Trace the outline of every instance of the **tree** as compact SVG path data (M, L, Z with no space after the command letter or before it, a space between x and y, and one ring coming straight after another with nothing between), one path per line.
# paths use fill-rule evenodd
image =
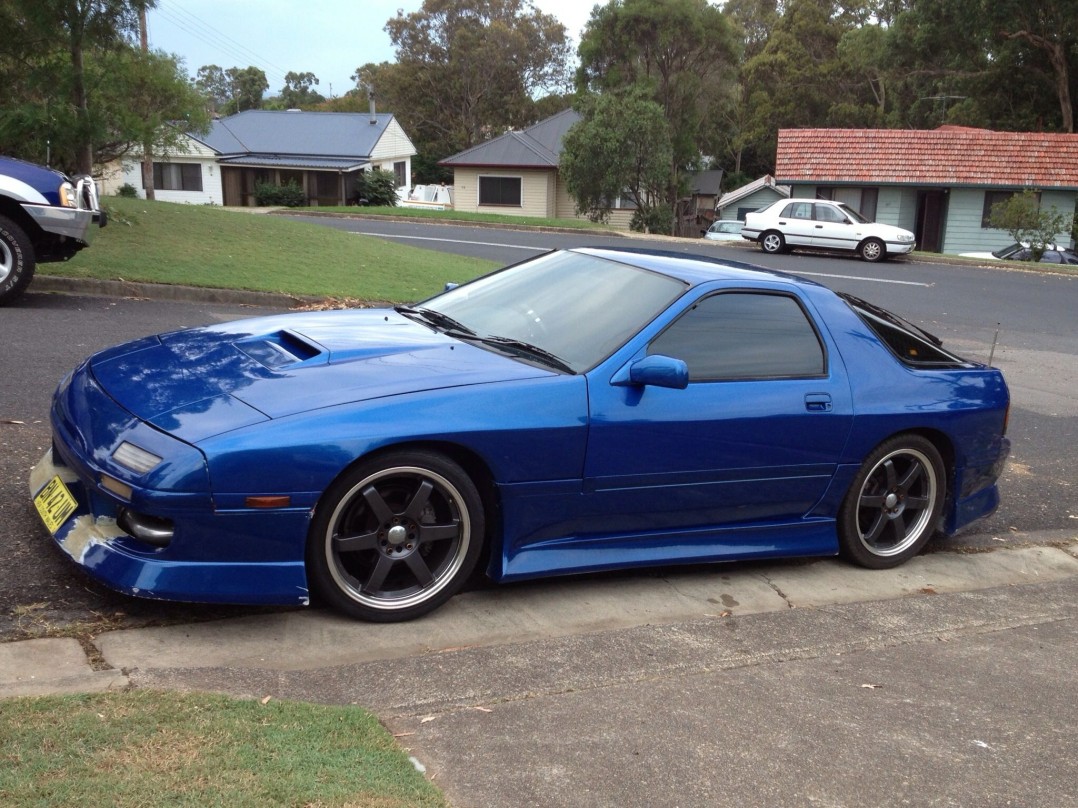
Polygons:
M1074 216L1062 214L1054 207L1049 210L1042 210L1040 206L1039 194L1030 189L1026 189L1020 194L1013 194L1006 200L996 203L990 211L990 226L1007 231L1016 242L1029 243L1033 261L1039 261L1047 246L1055 242L1061 233L1070 233L1074 226Z
M602 92L638 86L647 88L670 124L673 146L672 173L715 148L715 114L736 90L735 69L739 51L734 28L721 9L703 0L614 0L603 6L595 6L579 47L580 67L577 73L578 92Z
M21 47L21 56L49 74L53 83L36 88L44 93L47 106L54 100L57 108L64 104L64 99L51 96L57 88L62 88L74 113L72 168L79 173L91 173L93 165L93 122L91 116L91 97L93 89L87 82L87 54L130 47L124 38L137 30L138 9L156 6L156 0L8 0L5 10L9 26L4 38L15 40ZM56 57L61 53L66 54L63 65ZM52 58L38 54L46 50Z
M263 95L270 85L263 70L253 66L245 68L232 67L225 71L225 76L229 83L230 98L225 107L229 114L254 109L261 109L263 105Z
M533 105L532 98L540 93L567 89L569 48L565 27L552 16L537 11L529 0L424 0L421 10L407 15L401 10L385 24L396 52L396 62L361 67L366 82L374 87L379 103L393 110L421 153L441 158L530 121Z
M231 84L223 68L214 64L201 66L197 71L195 85L206 99L211 112L216 113L225 108L232 96L232 89Z
M285 109L308 109L323 102L327 99L312 88L320 83L318 78L311 72L298 73L289 71L285 76L285 82L278 99L280 106Z
M673 153L671 128L662 108L641 88L631 88L621 92L608 92L585 100L582 111L583 119L572 127L565 136L559 164L559 171L576 203L577 212L599 222L607 218L617 197L629 197L638 204L633 221L633 229L670 233L674 211L669 202L670 165Z
M76 79L68 38L61 38L62 27L52 13L75 8L68 3L51 2L34 5L33 14L25 13L25 0L10 0L0 5L0 25L22 35L0 41L0 106L6 113L0 117L0 152L58 166L72 173L88 173L93 165L107 162L147 143L163 152L177 148L185 129L198 132L206 123L203 105L178 59L159 52L141 53L117 33L129 23L113 21L113 34L101 33L109 20L89 14L81 41L80 70ZM72 102L76 85L81 85L84 107ZM105 14L107 4L97 3L93 14ZM163 124L183 120L183 129Z

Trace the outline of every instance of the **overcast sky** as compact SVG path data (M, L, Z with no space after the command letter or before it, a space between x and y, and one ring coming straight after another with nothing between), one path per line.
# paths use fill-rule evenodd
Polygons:
M215 64L223 68L257 66L265 72L271 88L266 95L278 94L288 71L313 72L321 81L316 89L323 95L342 95L353 86L350 77L357 67L369 62L394 61L394 52L384 26L400 9L409 14L420 9L423 0L159 0L157 8L148 13L150 47L181 56L192 77L202 65ZM574 52L595 0L533 0L534 6L563 22L572 38Z

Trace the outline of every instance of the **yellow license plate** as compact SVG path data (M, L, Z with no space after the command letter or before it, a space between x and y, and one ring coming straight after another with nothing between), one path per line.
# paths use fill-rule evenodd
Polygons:
M39 514L49 532L55 534L77 508L76 501L66 486L58 476L54 476L34 498L34 503Z

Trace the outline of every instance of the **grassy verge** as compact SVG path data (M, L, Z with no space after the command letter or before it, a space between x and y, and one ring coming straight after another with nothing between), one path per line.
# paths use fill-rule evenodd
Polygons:
M425 250L381 239L366 237L271 216L238 213L217 208L111 197L105 200L110 213L110 224L95 235L94 243L69 262L42 266L42 274L273 292L305 296L349 297L370 300L413 301L440 291L447 281L463 282L494 268L493 262Z
M213 695L136 691L101 695L7 700L0 703L0 803L7 808L90 806L229 806L235 808L278 806L404 808L408 806L445 807L445 798L412 766L405 753L370 713L357 707L342 708L274 701L241 701Z
M526 217L448 210L437 210L420 208L394 207L349 207L320 207L311 211L299 208L293 212L300 214L307 212L328 212L383 216L406 217L435 220L487 223L541 227L550 227L608 232L616 236L622 232L604 224L578 219L555 219L536 217Z

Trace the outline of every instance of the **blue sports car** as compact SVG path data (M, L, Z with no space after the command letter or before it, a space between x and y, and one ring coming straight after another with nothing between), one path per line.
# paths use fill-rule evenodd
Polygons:
M284 314L164 334L99 352L61 382L52 407L53 446L31 474L31 495L54 540L89 573L119 591L150 598L226 603L307 604L311 593L348 614L372 621L399 621L425 614L451 598L481 562L496 581L648 565L839 554L866 568L894 567L918 553L937 528L949 534L996 509L998 478L1007 454L1008 389L999 371L951 354L931 335L878 307L797 277L726 261L651 252L589 248L551 252L449 290L418 305L386 309Z

